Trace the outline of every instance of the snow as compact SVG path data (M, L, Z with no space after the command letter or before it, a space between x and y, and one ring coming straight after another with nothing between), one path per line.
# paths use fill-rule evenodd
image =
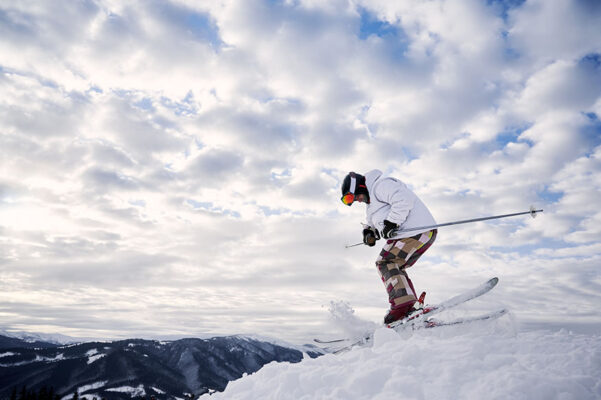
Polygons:
M87 393L89 394L84 394L78 395L79 397L79 399L92 400L97 400L102 397L100 396L96 393ZM62 397L60 400L71 400L73 397L72 393L67 395Z
M153 386L153 387L150 388L156 392L156 393L161 394L165 394L166 392L158 388Z
M356 348L338 355L330 354L315 359L305 358L301 363L270 363L256 373L229 383L224 393L214 393L209 399L340 399L474 399L513 399L544 400L553 399L570 400L601 399L601 336L577 334L567 331L520 330L511 317L504 317L495 321L484 321L472 324L398 333L386 328L376 329L371 346Z
M107 355L103 353L99 353L99 349L91 349L85 353L88 358L87 364L89 365L101 358L106 356Z
M32 360L28 360L15 363L5 364L7 363L0 363L0 367L11 367L25 365L37 362L56 362L60 361L65 360L64 354L60 353L61 354L58 354L54 357L44 357L37 355L36 354L36 358Z
M147 396L143 385L139 385L138 387L125 386L114 388L106 389L106 391L111 392L117 392L122 393L129 394L131 398L143 396Z
M32 362L42 362L40 361L47 362L56 362L64 360L65 358L63 353L59 353L61 354L58 354L54 357L44 357L37 355L36 354L36 359Z
M105 357L107 355L105 354L98 354L88 357L88 359L87 364L89 365L101 358Z
M5 357L16 355L18 354L16 353L10 352L0 353L0 358Z
M37 333L17 331L5 329L0 329L0 335L8 337L20 339L25 341L31 343L38 341L42 342L51 343L59 345L66 345L84 341L86 339L79 338L75 338L70 336L59 334L55 334Z
M100 381L95 383L79 387L77 390L78 394L81 395L86 392L91 390L95 390L103 387L109 382L107 381Z

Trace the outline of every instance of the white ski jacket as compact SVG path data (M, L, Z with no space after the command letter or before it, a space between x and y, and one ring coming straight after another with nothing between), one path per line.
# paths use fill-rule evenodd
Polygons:
M397 179L390 177L383 177L381 170L373 170L365 174L366 184L370 197L370 202L367 206L367 224L381 232L384 227L383 221L386 219L399 225L401 229L406 229L434 225L436 222L428 209L425 205L404 183ZM394 238L402 238L414 236L431 229L422 229L398 234Z

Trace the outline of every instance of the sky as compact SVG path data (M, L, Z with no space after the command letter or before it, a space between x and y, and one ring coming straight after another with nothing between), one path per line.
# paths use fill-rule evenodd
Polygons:
M588 332L601 329L601 120L601 3L590 0L404 0L315 0L131 1L93 0L42 2L0 0L0 328L98 338L169 337L254 333L299 342L332 328L328 310L334 304L349 304L365 320L381 321L388 307L387 296L374 264L381 246L344 248L360 241L365 205L344 206L340 201L340 184L349 171L364 173L376 168L403 181L427 204L438 223L528 210L532 204L545 210L538 218L521 217L441 228L436 243L409 272L418 291L427 290L429 302L437 302L498 275L500 284L479 307L506 306L524 327L564 328Z

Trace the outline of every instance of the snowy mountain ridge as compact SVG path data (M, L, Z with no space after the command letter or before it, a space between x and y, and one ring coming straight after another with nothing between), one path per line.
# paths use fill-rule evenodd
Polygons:
M84 339L79 339L65 335L59 334L31 333L33 332L16 331L3 329L0 328L0 336L12 338L22 340L28 343L42 342L57 345L64 345L76 343L84 341Z
M24 386L32 390L39 390L45 386L51 387L63 398L70 398L76 391L81 399L104 398L108 400L150 396L160 399L184 398L189 395L195 396L214 391L224 390L228 382L256 371L269 362L300 362L306 355L296 347L291 348L243 336L216 337L208 339L189 338L172 341L160 341L135 339L107 342L90 342L61 346L49 345L41 347L28 345L24 340L17 344L17 339L0 336L0 344L5 343L13 347L0 346L0 399L8 398L13 390L19 390ZM314 356L321 354L308 346L307 350Z

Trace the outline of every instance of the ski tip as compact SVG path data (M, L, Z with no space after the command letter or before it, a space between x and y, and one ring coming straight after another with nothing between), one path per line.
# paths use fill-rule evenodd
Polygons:
M498 283L499 279L498 277L494 277L492 278L487 282L490 284L494 286L495 285Z

